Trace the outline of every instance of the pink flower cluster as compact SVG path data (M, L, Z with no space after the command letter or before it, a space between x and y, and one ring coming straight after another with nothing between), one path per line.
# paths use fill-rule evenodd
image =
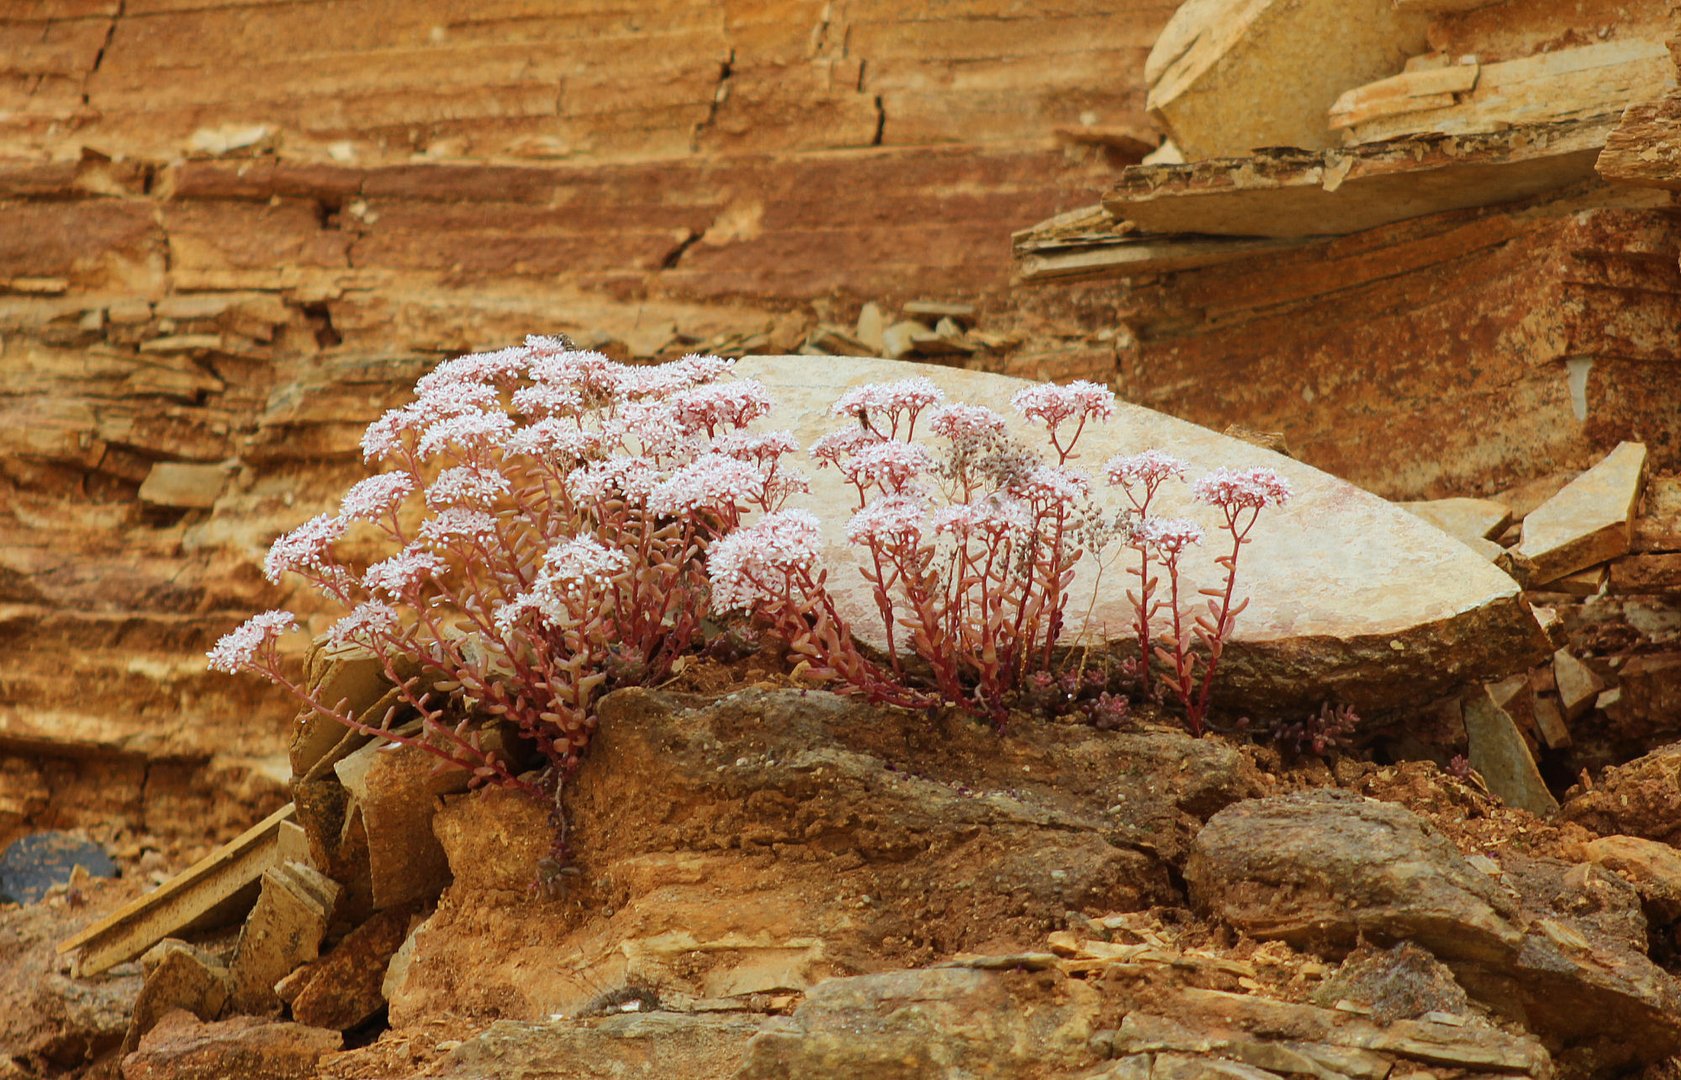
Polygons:
M807 484L785 458L798 447L787 433L749 430L773 407L767 390L755 381L730 379L731 361L698 355L658 366L628 366L553 338L533 336L524 345L447 360L416 383L414 401L383 413L363 433L363 456L382 470L350 487L334 514L321 514L276 540L263 566L271 582L295 575L347 612L327 633L334 647L362 649L381 662L404 704L396 713L422 720L422 736L399 735L387 725L368 732L413 745L484 780L529 787L565 778L587 741L609 656L637 658L614 669L661 680L698 639L708 605L707 553L754 513L772 513ZM362 731L367 725L288 677L271 645L292 617L279 611L260 616L224 639L209 655L218 670L254 670L298 694L315 710ZM498 725L533 744L551 763L546 780L521 780L481 736ZM354 527L362 550L369 534L390 546L366 566L350 565L339 546Z
M832 407L843 423L808 450L818 468L836 468L858 497L844 535L857 548L888 639L885 661L861 651L827 591L818 517L786 504L810 487L790 460L799 448L789 432L753 430L774 408L760 383L730 378L730 361L697 355L650 368L624 365L556 338L532 337L521 346L447 360L416 384L414 401L381 414L362 436L363 457L380 470L347 490L334 514L321 514L274 541L263 568L270 582L295 575L346 611L326 635L335 648L360 650L381 663L401 703L377 725L351 714L282 671L275 640L295 623L289 612L264 612L224 637L208 655L217 671L253 670L297 694L313 710L362 732L413 746L472 776L553 796L590 740L598 695L628 681L663 681L699 642L707 615L744 610L777 633L802 676L839 682L877 701L913 707L951 702L1000 722L1029 675L1050 671L1068 627L1069 588L1079 561L1121 541L1136 549L1143 681L1159 658L1199 730L1218 653L1242 604L1232 597L1238 554L1260 510L1285 502L1289 486L1270 469L1218 470L1195 483L1193 497L1220 510L1233 543L1225 589L1190 629L1183 625L1177 574L1182 557L1205 538L1197 524L1153 515L1152 501L1166 482L1184 480L1185 464L1154 451L1107 461L1102 475L1133 503L1120 518L1099 506L1094 478L1072 465L1083 432L1115 416L1114 394L1090 382L1023 388L1011 401L1037 448L1014 433L1005 417L984 406L952 402L925 376L848 390ZM519 777L499 749L511 736L536 748L549 766L539 778ZM1150 649L1151 621L1167 615L1171 649ZM377 538L387 549L365 566L342 552L362 549ZM1156 566L1167 571L1170 599L1158 600ZM1197 687L1195 641L1207 655ZM396 730L418 718L420 735ZM923 418L932 447L917 440Z

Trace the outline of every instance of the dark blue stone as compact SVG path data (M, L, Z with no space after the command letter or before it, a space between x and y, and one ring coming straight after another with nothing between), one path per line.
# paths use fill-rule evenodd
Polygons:
M41 832L18 838L0 854L0 902L33 903L39 900L55 885L68 882L73 867L81 864L91 876L112 877L117 875L117 866L101 847L81 837L66 832Z

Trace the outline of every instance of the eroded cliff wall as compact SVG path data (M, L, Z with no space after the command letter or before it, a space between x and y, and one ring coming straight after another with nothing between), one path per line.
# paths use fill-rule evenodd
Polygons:
M204 672L201 651L249 611L297 599L261 581L258 560L269 539L330 503L358 469L356 434L439 356L562 330L621 356L662 356L706 347L791 352L819 318L849 321L863 301L938 297L1006 308L1010 231L1091 200L1113 179L1113 132L1143 131L1143 61L1172 0L896 2L588 2L16 0L0 5L0 639L0 744L11 752L159 758L274 754L290 709L263 685ZM1077 334L979 356L975 363L1055 376L1112 371L1114 352Z

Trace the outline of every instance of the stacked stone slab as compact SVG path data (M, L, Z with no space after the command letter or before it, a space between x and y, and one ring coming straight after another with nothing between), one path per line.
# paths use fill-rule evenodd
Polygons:
M1681 425L1671 369L1681 347L1681 279L1673 254L1681 244L1667 191L1678 185L1668 116L1675 111L1672 10L1661 0L1623 5L1605 26L1576 26L1561 5L1534 0L1471 7L1431 0L1358 16L1345 4L1198 1L1181 6L1146 65L1154 113L1176 150L1125 170L1098 209L1059 217L1016 236L1018 265L1026 281L1108 281L1126 331L1117 338L1120 389L1134 399L1217 428L1234 421L1283 432L1303 459L1397 499L1489 492L1543 472L1586 466L1624 439L1643 438L1662 469L1680 465ZM1330 96L1307 94L1305 82L1357 62L1388 68L1350 79ZM1284 107L1311 99L1322 103L1310 116Z

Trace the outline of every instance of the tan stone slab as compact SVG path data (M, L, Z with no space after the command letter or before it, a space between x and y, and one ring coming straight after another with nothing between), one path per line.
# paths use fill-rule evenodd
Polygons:
M1157 39L1145 65L1149 110L1189 160L1241 154L1262 146L1327 147L1335 144L1324 115L1342 91L1398 72L1407 56L1426 51L1425 17L1395 11L1390 0L1191 0L1181 5Z
M280 1003L273 986L302 964L316 959L341 891L339 885L304 863L286 862L264 871L260 895L242 930L231 966L234 1005L243 1012L267 1012Z
M1509 509L1514 523L1520 523L1530 513L1551 498L1580 475L1581 470L1561 470L1522 482L1491 496L1492 500L1502 503Z
M235 904L277 860L279 826L292 817L295 808L289 803L155 890L140 897L58 945L59 954L81 950L75 964L78 976L94 975L141 955L157 942L192 925L224 905Z
M227 473L221 466L172 462L159 462L153 466L139 489L139 497L142 501L160 506L183 508L211 508L227 483Z
M1606 682L1595 672L1565 648L1561 648L1554 653L1552 664L1555 683L1566 719L1572 720L1579 719L1593 707L1596 698L1606 687Z
M370 743L333 767L351 800L349 813L358 814L366 832L373 905L379 910L433 897L450 878L446 855L431 826L440 795L465 790L467 777L459 770L437 771L436 759L420 750L382 743Z
M1585 598L1599 595L1604 590L1608 577L1606 565L1599 565L1565 575L1535 587L1550 593L1556 593L1579 598ZM1528 574L1522 579L1534 585L1536 579L1531 563Z
M1609 115L1621 116L1628 102L1653 100L1675 86L1675 70L1667 49L1661 41L1633 39L1607 41L1578 47L1552 50L1505 61L1480 65L1470 85L1416 109L1396 109L1386 114L1370 111L1352 116L1346 124L1351 142L1367 142L1423 133L1456 135L1496 131L1515 124L1539 124ZM1435 73L1417 72L1398 77L1403 80L1443 78ZM1375 87L1362 87L1351 94L1370 94Z
M1286 507L1266 512L1245 549L1239 590L1250 597L1221 670L1226 700L1267 700L1314 706L1328 698L1366 707L1389 706L1469 682L1522 670L1543 656L1539 627L1519 602L1517 584L1470 549L1388 502L1292 459L1166 415L1120 402L1115 419L1085 432L1077 465L1095 470L1111 455L1159 447L1188 461L1193 477L1216 466L1273 468L1293 485L1295 496ZM1028 383L1004 376L872 359L834 358L817 366L802 357L748 357L735 370L766 383L780 404L762 429L790 428L806 446L837 425L828 409L847 387L920 375L930 378L954 400L988 405L1012 419L1015 430L1039 446L1043 439L1017 421L1008 399ZM807 505L821 508L829 531L826 554L843 611L864 637L880 636L879 617L856 570L858 549L844 541L845 513L856 499L834 470L807 468L814 489ZM1094 596L1094 567L1087 565L1073 583L1069 611L1075 617L1091 606L1091 619L1070 627L1066 642L1130 642L1131 609L1125 598L1126 578L1112 567ZM1160 513L1193 518L1211 532L1218 523L1210 509L1191 502L1187 487L1162 491ZM1215 583L1214 550L1201 550L1186 571L1186 592ZM1120 497L1099 489L1108 506Z
M1558 749L1570 746L1572 739L1561 706L1558 700L1550 695L1536 695L1533 700L1532 709L1537 731L1541 739L1549 749Z
M1298 237L1353 233L1414 217L1525 199L1589 180L1600 149L1614 121L1613 116L1551 124L1519 125L1505 131L1457 136L1423 136L1312 153L1282 150L1175 165L1128 167L1102 202L1114 215L1150 232L1273 237Z
M1486 689L1471 694L1465 701L1463 713L1469 746L1469 762L1484 778L1491 792L1510 805L1541 815L1556 811L1558 804L1542 780L1529 747L1511 715L1499 706Z
M1625 441L1599 462L1526 517L1517 551L1534 563L1534 584L1541 585L1573 572L1628 553L1632 540L1634 510L1642 489L1646 457L1645 445Z
M1381 117L1415 113L1444 104L1453 105L1456 95L1469 91L1477 85L1480 66L1473 61L1411 70L1345 91L1331 107L1328 116L1329 127L1338 130L1348 129Z
M1401 507L1461 540L1470 541L1492 539L1500 534L1512 518L1510 509L1500 502L1484 499L1456 497L1429 501L1399 503Z

